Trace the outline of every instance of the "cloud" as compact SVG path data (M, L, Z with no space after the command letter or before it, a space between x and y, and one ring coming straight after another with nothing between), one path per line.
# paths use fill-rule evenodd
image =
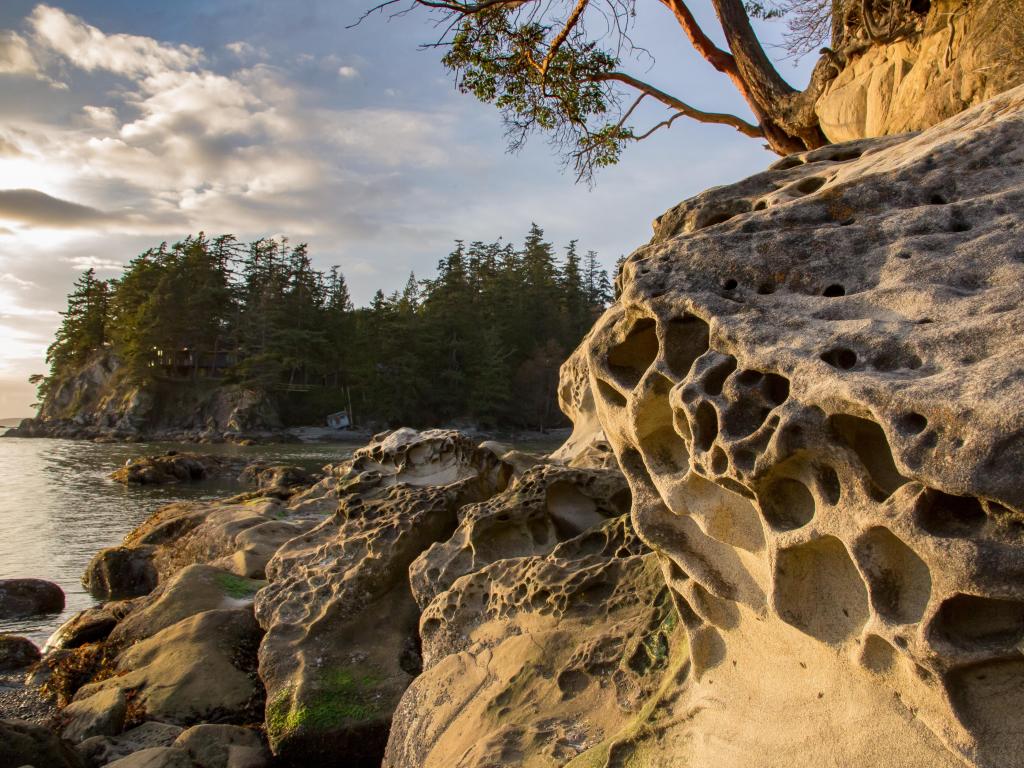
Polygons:
M170 70L180 70L198 64L202 58L200 49L185 45L165 45L149 37L124 34L106 34L79 18L60 9L45 5L38 5L30 15L28 21L36 42L66 59L75 66L86 71L100 70L126 76L153 75Z
M16 32L7 30L8 31L0 31L0 74L19 74L36 76L40 74L38 63L32 53L26 40Z
M109 220L110 216L94 208L54 197L34 189L0 190L0 219L31 226L42 226L50 228L72 228L95 225Z
M108 271L119 272L123 270L125 266L123 261L107 258L82 255L69 258L65 260L80 272L91 268L98 271Z
M259 60L264 61L269 59L269 54L263 47L256 47L245 41L235 41L225 45L224 48L230 52L239 59L244 60Z
M119 124L118 116L116 110L111 107L102 107L87 105L82 108L88 122L98 128L109 131L115 130Z
M339 67L338 72L339 76L345 79L353 79L358 77L360 73L358 69L348 65Z

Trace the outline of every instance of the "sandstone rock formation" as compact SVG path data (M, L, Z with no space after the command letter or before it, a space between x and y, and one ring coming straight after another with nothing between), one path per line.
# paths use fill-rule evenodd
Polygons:
M764 173L685 202L655 222L655 239L629 257L618 280L621 293L562 372L576 402L595 406L576 420L604 432L630 482L636 531L656 552L689 641L689 658L681 674L650 701L647 722L617 739L611 756L583 754L569 765L881 766L1024 766L1024 662L1019 649L1024 637L1024 486L1019 475L1024 457L1024 310L1020 299L1024 270L1024 88L1017 88L919 135L840 145L784 159Z
M630 495L618 470L573 470L548 465L528 472L505 492L463 511L457 533L447 542L436 544L417 559L410 571L417 599L425 606L420 624L424 669L403 698L393 724L384 766L418 768L449 766L563 765L583 752L607 750L606 740L639 714L667 672L669 643L683 640L655 557L638 539L624 514Z
M1019 55L1024 42L1024 5L1017 0L917 0L911 3L863 3L859 0L843 0L832 5L851 28L840 32L840 39L833 46L848 52L814 106L824 133L833 142L922 130L1024 82L1024 59ZM869 41L860 19L863 8L872 8L883 18L893 6L908 8L896 26L909 21L910 30L889 40Z
M267 731L273 751L292 765L312 765L342 754L353 767L379 763L392 713L400 697L420 668L417 629L419 610L409 589L409 564L432 543L448 538L458 523L458 511L463 505L487 498L508 484L509 469L492 452L480 449L457 432L399 430L376 439L356 454L336 479L336 512L316 528L282 545L266 568L270 584L257 595L257 617L267 633L260 649L260 673L267 690Z

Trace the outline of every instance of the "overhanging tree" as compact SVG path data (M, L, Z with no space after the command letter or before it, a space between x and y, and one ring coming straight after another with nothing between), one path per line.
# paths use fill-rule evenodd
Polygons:
M498 107L506 124L511 149L518 149L532 132L546 132L579 178L589 180L596 168L617 163L625 146L670 126L680 117L729 126L749 137L763 139L772 150L783 155L826 145L813 105L849 58L872 45L886 43L914 33L928 10L930 0L710 0L727 46L720 48L702 28L685 0L660 0L642 5L635 0L386 0L369 11L403 12L421 5L437 15L442 33L430 46L446 48L443 64L456 75L458 88ZM646 81L629 69L634 53L648 51L632 39L637 13L662 12L675 21L683 39L740 92L754 117L754 122L734 114L706 111ZM795 53L810 52L831 38L832 47L823 49L806 88L795 89L777 72L756 34L750 18L788 18L787 46ZM632 123L643 100L659 102L670 110L665 119L639 129Z

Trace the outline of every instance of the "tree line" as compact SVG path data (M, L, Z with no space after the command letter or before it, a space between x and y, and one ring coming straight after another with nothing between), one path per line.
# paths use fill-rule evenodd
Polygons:
M306 245L270 238L244 243L229 235L210 238L202 234L147 250L132 260L119 278L101 281L90 268L76 281L54 341L48 350L49 377L34 377L43 400L55 382L75 373L102 349L116 353L130 382L144 386L243 386L267 392L287 423L317 423L330 411L346 408L350 396L358 423L424 426L464 421L487 426L546 428L562 422L556 400L558 368L612 298L608 274L592 250L581 254L572 240L560 256L535 223L519 248L500 239L492 243L456 241L453 250L439 261L435 277L420 280L411 274L403 289L386 294L379 289L368 306L354 307L343 274L337 266L325 271L314 268Z

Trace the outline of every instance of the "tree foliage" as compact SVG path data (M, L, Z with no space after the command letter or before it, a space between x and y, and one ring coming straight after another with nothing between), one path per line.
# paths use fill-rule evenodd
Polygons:
M458 89L498 108L506 125L510 148L518 150L533 132L545 135L580 179L590 181L596 169L618 162L625 147L671 125L680 117L729 126L747 136L761 139L780 155L826 145L814 108L815 101L850 58L871 45L888 43L918 31L929 6L928 0L707 0L714 11L726 47L720 47L699 23L685 0L663 0L642 6L634 0L386 0L366 12L385 11L401 14L416 8L427 8L442 30L440 37L427 45L444 49L443 64L454 74ZM666 22L677 26L682 44L692 46L714 70L726 76L743 98L753 118L703 110L678 95L654 86L638 68L639 60L654 58L642 41L634 41L638 13L662 14ZM801 91L787 83L765 52L755 32L751 19L785 19L788 31L783 38L793 54L810 53L830 40L832 48L822 48L808 85ZM643 126L637 121L647 113L636 108L646 100L661 104L669 112Z
M289 421L310 423L346 406L350 392L359 421L420 426L466 420L490 426L547 427L560 422L555 399L558 367L610 300L609 277L592 250L581 258L573 240L560 260L539 226L533 224L520 249L505 241L458 243L438 264L435 276L421 281L410 275L402 291L377 292L368 306L354 308L344 276L337 266L324 272L314 267L305 245L267 238L244 244L228 234L211 240L203 234L147 250L131 261L120 279L103 282L89 269L76 283L50 354L51 374L40 383L40 393L87 362L97 350L109 348L124 361L126 374L143 387L157 382L185 387L200 381L259 388L271 394Z

